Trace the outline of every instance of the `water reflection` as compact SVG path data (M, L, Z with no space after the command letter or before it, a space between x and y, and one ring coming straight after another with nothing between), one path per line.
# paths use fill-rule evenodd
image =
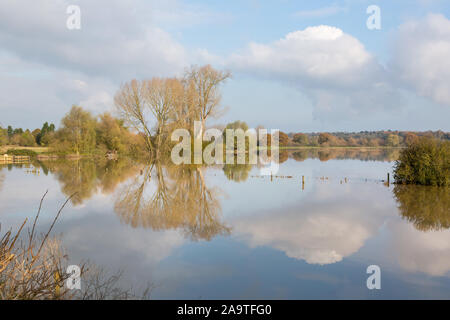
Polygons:
M184 166L164 165L159 162L155 162L150 165L146 166L142 174L126 185L120 190L115 206L115 210L122 221L134 227L152 228L154 230L181 229L190 239L195 240L201 239L210 240L215 236L230 234L230 229L221 220L221 206L218 198L220 193L218 188L208 186L205 180L203 172L204 168L192 166Z
M356 200L353 188L344 192L336 192L335 186L327 185L322 187L320 192L315 193L298 203L246 217L240 217L233 221L233 228L251 247L268 246L282 251L289 257L305 261L310 264L316 264L323 265L336 263L353 254L363 247L366 241L377 233L378 228L382 225L389 212L389 207L379 203L380 199L387 196L379 189L375 191L371 188L358 186L359 192Z
M5 176L1 171L0 173L0 191L1 191L3 184L4 178L5 180Z
M109 161L105 159L85 159L69 161L64 160L40 162L34 164L41 168L44 174L52 173L61 184L61 191L67 196L75 194L71 201L73 205L80 205L86 200L90 198L99 191L107 194L112 192L116 189L117 185L138 172L139 168L132 160L125 158L121 158L114 161Z
M232 165L230 164L226 164L223 166L223 170L224 174L228 180L231 180L235 182L243 182L247 180L250 172L252 168L252 165L248 164L236 164Z
M64 195L79 192L72 206L68 206L58 227L69 253L77 259L91 259L101 265L124 268L139 281L150 277L161 285L159 297L174 298L216 297L217 287L226 299L236 297L256 283L261 284L249 297L258 297L259 292L264 292L264 297L274 298L280 288L288 298L311 297L309 288L321 297L354 297L348 290L365 284L358 275L364 275L368 264L379 264L387 278L395 279L396 288L390 291L388 280L382 292L387 299L392 291L399 297L420 296L420 291L430 287L429 278L440 284L442 292L450 288L450 262L449 189L408 186L392 186L385 188L381 181L393 163L350 161L320 162L330 159L352 159L380 161L388 161L395 156L388 150L304 149L280 152L280 175L294 175L291 179L273 179L257 178L257 168L248 165L200 166L174 166L168 162L138 163L125 158L117 161L95 160L37 162L30 165L13 165L0 167L0 177L5 176L0 198L1 222L6 225L34 206L43 189L50 188L54 195L58 185ZM319 279L346 279L335 284ZM301 175L306 176L306 189L301 188ZM46 210L51 210L58 202L46 203ZM339 183L343 176L350 177L347 183ZM435 296L449 297L437 290ZM205 244L188 240L210 241ZM34 167L40 169L40 177L35 172ZM308 156L316 159L303 162ZM64 196L56 194L59 202Z
M421 186L407 185L396 185L393 190L394 195L398 203L399 212L403 218L412 223L417 229L423 231L440 230L450 228L450 188L444 187Z
M289 157L291 157L297 161L303 161L307 159L318 159L321 161L326 161L334 159L340 160L349 159L357 159L363 161L393 161L398 159L400 151L400 149L384 148L386 149L380 148L373 149L365 148L327 148L323 149L313 148L304 148L306 149L292 150L289 151Z

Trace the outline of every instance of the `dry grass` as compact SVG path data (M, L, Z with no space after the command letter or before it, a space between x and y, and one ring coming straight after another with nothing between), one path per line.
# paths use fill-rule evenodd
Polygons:
M15 233L10 230L0 237L0 300L51 300L74 299L88 300L123 299L144 299L149 298L151 286L149 285L139 294L134 293L133 288L122 289L118 284L123 272L111 275L102 268L91 264L84 263L80 265L82 284L82 290L69 290L65 284L71 274L66 274L68 257L64 251L59 240L49 236L62 211L66 205L75 194L69 197L60 208L47 232L41 236L36 237L36 226L47 191L40 201L39 208L32 225L31 230L28 229L27 236L21 237L27 224L27 218Z
M45 153L49 151L49 148L47 147L27 147L11 145L0 146L0 154L3 154L7 152L8 150L13 149L20 149L29 150L33 151L38 154L43 153Z
M68 276L63 269L66 256L62 251L58 241L53 238L49 239L49 236L55 224L63 209L71 197L69 197L59 210L46 234L38 239L35 231L36 225L46 193L41 200L38 212L34 220L31 231L28 231L28 236L24 238L21 236L27 223L27 218L23 223L19 229L14 235L10 229L0 239L0 298L3 300L12 300L23 299L27 300L42 299L63 299L67 297L68 292L65 288L64 283Z

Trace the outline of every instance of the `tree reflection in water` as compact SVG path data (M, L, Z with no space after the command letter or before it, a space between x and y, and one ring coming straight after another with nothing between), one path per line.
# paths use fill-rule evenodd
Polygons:
M0 174L0 191L2 188L3 184L5 177L5 176L1 171Z
M182 229L188 237L194 240L204 239L209 240L218 235L226 235L230 233L230 228L226 226L220 221L221 207L219 200L219 191L215 188L210 188L206 185L202 167L164 164L160 162L154 162L150 165L146 166L141 175L137 176L132 182L124 186L118 193L118 198L115 204L115 210L122 222L129 224L134 227L152 228L154 230Z
M402 217L408 221L414 224L415 228L421 231L436 231L450 228L450 188L446 187L416 186L417 185L395 185L393 192L398 204L399 211Z
M247 180L250 172L252 168L252 164L226 164L223 166L223 170L224 174L228 180L231 180L235 182L243 182Z
M398 159L400 150L401 149L395 148L338 148L306 148L290 150L289 156L298 161L303 161L307 159L318 159L321 161L326 161L334 159L342 160L347 159L356 159L364 161L393 161Z
M34 166L41 168L44 174L53 173L61 185L61 191L67 196L75 194L71 201L73 205L81 205L86 200L90 198L99 191L105 194L109 194L113 192L118 184L139 172L139 167L134 164L132 160L125 158L121 158L115 161L109 161L105 159L99 159L63 160L39 162L34 163Z

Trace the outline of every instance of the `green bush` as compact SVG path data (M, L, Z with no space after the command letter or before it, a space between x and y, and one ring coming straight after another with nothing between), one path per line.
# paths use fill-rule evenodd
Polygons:
M394 178L396 183L403 184L434 185L432 186L446 186L450 185L450 141L441 141L429 138L421 138L420 140L410 145L401 151L399 159L396 162L394 170Z
M8 156L9 155L22 156L27 156L34 157L38 154L32 150L24 149L11 149L7 151Z

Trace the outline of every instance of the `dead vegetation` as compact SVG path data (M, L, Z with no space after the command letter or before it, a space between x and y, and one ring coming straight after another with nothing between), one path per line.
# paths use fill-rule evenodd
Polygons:
M39 208L32 225L25 236L28 219L23 222L16 232L8 231L1 236L2 229L0 224L0 300L60 300L73 299L90 300L123 299L142 299L149 298L151 286L149 285L139 294L135 293L132 288L122 289L119 285L119 281L122 275L121 271L112 275L101 267L88 263L83 263L79 265L81 272L82 286L80 290L69 289L66 284L71 274L66 273L68 265L68 257L61 245L61 241L55 237L49 237L65 206L75 194L68 197L58 211L52 223L46 233L37 236L36 226L47 191L40 201Z

